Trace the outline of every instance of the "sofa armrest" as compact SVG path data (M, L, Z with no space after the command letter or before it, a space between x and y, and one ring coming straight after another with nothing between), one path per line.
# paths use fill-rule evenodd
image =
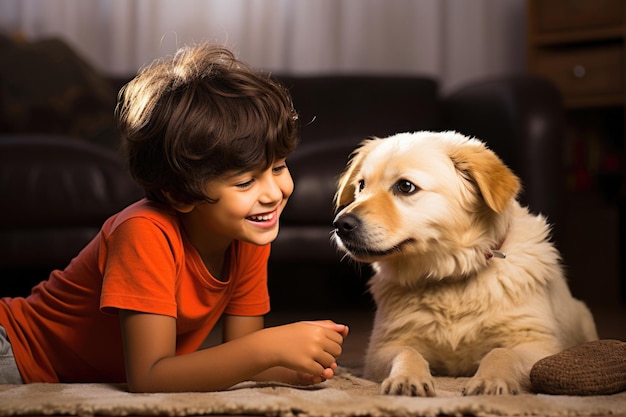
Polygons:
M523 188L519 198L523 205L528 205L532 212L544 214L555 227L554 233L558 235L558 225L562 220L562 197L565 187L564 156L564 109L561 96L556 87L547 80L530 76L514 76L480 82L463 87L443 98L444 129L455 130L467 135L474 136L486 142L522 180Z
M65 137L18 135L10 136L0 135L0 199L3 203L0 207L0 268L64 267L98 231L101 225L109 216L142 197L143 193L130 176L121 159L115 152L82 140Z

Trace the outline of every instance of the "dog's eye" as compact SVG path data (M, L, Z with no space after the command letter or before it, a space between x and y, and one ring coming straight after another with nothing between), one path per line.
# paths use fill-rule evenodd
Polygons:
M363 190L365 187L365 181L363 180L359 180L358 185L358 190L359 192Z
M398 194L407 195L411 195L417 192L418 191L418 187L416 186L411 182L407 180L402 179L402 180L397 181L394 187L394 191L398 193Z

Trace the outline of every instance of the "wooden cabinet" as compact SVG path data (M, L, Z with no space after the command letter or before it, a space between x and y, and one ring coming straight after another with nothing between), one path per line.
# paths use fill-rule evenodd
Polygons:
M623 105L626 100L625 81L626 55L625 51L626 27L626 0L528 0L528 63L530 72L550 79L559 87L563 94L565 105L570 108Z
M576 201L588 195L602 195L601 201L618 214L610 228L618 231L617 253L620 264L617 268L620 284L622 301L626 302L626 177L625 105L626 101L626 0L527 0L528 46L528 69L530 73L544 77L552 81L561 91L566 109L566 148L564 152L568 190ZM605 262L606 258L600 257L587 263ZM593 210L583 215L593 218ZM585 243L588 237L582 236L580 241Z
M626 185L624 179L626 168L625 116L626 92L626 0L527 0L528 48L528 72L551 80L561 91L566 109L567 147L565 154L569 187L576 191L600 190L611 197L626 195Z

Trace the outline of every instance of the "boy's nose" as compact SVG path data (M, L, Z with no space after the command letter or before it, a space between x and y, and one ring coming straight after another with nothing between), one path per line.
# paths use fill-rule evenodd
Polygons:
M283 192L279 180L272 175L267 178L264 182L264 191L262 194L261 199L263 203L272 203L281 200L283 197Z

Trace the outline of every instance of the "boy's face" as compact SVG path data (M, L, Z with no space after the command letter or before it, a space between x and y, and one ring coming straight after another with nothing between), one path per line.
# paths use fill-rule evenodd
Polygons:
M240 173L207 182L207 195L217 200L216 203L198 203L186 216L191 222L185 230L198 250L210 250L210 246L221 243L228 244L235 239L259 245L269 244L277 237L279 226L279 217L295 187L284 159L276 162L268 170Z

